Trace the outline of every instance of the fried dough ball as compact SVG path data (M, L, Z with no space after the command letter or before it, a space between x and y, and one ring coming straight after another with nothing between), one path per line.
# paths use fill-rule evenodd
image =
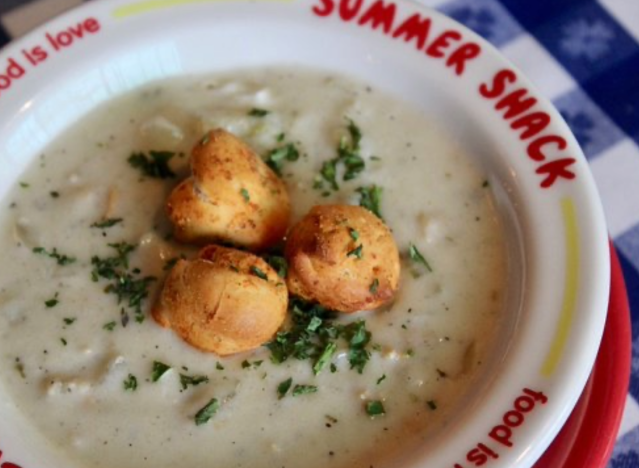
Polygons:
M254 349L270 340L284 321L288 304L288 295L286 286L281 278L263 259L246 252L212 245L204 248L195 260L181 260L176 263L167 277L159 299L152 312L153 317L161 326L172 329L183 339L194 347L224 356Z
M290 293L306 299L315 301L328 308L347 313L377 308L391 300L398 288L400 273L400 261L397 247L389 229L378 217L362 207L345 205L325 205L314 207L289 233L285 253L289 266L287 282Z
M269 168L255 152L239 139L225 130L219 129L210 132L193 148L191 162L192 176L178 185L169 196L166 207L167 214L174 226L174 235L177 240L187 243L204 243L223 242L245 247L254 250L264 250L279 242L286 232L290 213L290 202L284 182Z

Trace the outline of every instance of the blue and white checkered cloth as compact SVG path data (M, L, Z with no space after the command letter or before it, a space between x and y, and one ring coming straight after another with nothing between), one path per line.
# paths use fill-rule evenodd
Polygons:
M639 468L639 0L413 0L449 15L472 29L490 41L518 66L557 107L578 139L591 165L605 208L610 232L620 257L633 313L633 352L631 381L624 418L609 468ZM62 11L80 4L84 0L0 0L0 47Z

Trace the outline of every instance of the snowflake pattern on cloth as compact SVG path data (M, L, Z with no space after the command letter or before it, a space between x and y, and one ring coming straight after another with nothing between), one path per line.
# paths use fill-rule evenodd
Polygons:
M602 57L610 52L612 43L616 38L614 30L601 21L589 21L585 19L580 19L564 26L562 30L562 39L558 42L562 51L573 58L584 58L592 62Z

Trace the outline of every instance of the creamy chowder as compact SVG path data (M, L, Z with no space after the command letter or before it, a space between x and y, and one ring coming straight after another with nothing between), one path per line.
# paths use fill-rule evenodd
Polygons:
M507 260L503 229L488 182L445 131L406 104L358 82L317 71L272 68L158 82L112 100L78 122L47 149L22 176L2 206L0 242L4 262L0 274L0 387L3 394L72 466L133 468L148 467L392 467L397 454L422 444L446 425L469 394L496 349L503 323ZM348 343L341 339L330 361L315 376L313 359L274 363L269 348L224 359L195 350L153 321L147 314L164 276L176 257L193 255L196 249L174 243L163 205L170 190L187 175L190 149L207 130L220 127L230 130L280 167L291 197L295 222L317 203L361 203L361 188L381 188L380 210L403 254L400 292L392 305L378 311L338 317L335 324L363 320L371 335L359 373L349 360ZM362 133L359 152L366 166L344 182L344 165L336 165L337 191L322 171L343 138L353 138L355 129ZM115 266L128 272L123 285L114 284L107 268ZM287 157L292 147L300 157Z

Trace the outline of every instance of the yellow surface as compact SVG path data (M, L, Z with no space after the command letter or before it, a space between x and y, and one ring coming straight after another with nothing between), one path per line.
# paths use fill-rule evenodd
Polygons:
M234 1L239 1L237 0L144 0L116 8L113 12L113 17L119 19L141 14L156 10L189 4L206 3L216 3ZM296 0L258 0L256 1L281 2L287 3Z
M561 206L565 230L565 263L566 267L565 274L565 287L561 312L551 347L541 369L541 374L545 377L550 377L555 371L563 355L568 337L573 323L576 306L578 287L580 263L580 243L577 219L573 199L566 198L561 201Z

